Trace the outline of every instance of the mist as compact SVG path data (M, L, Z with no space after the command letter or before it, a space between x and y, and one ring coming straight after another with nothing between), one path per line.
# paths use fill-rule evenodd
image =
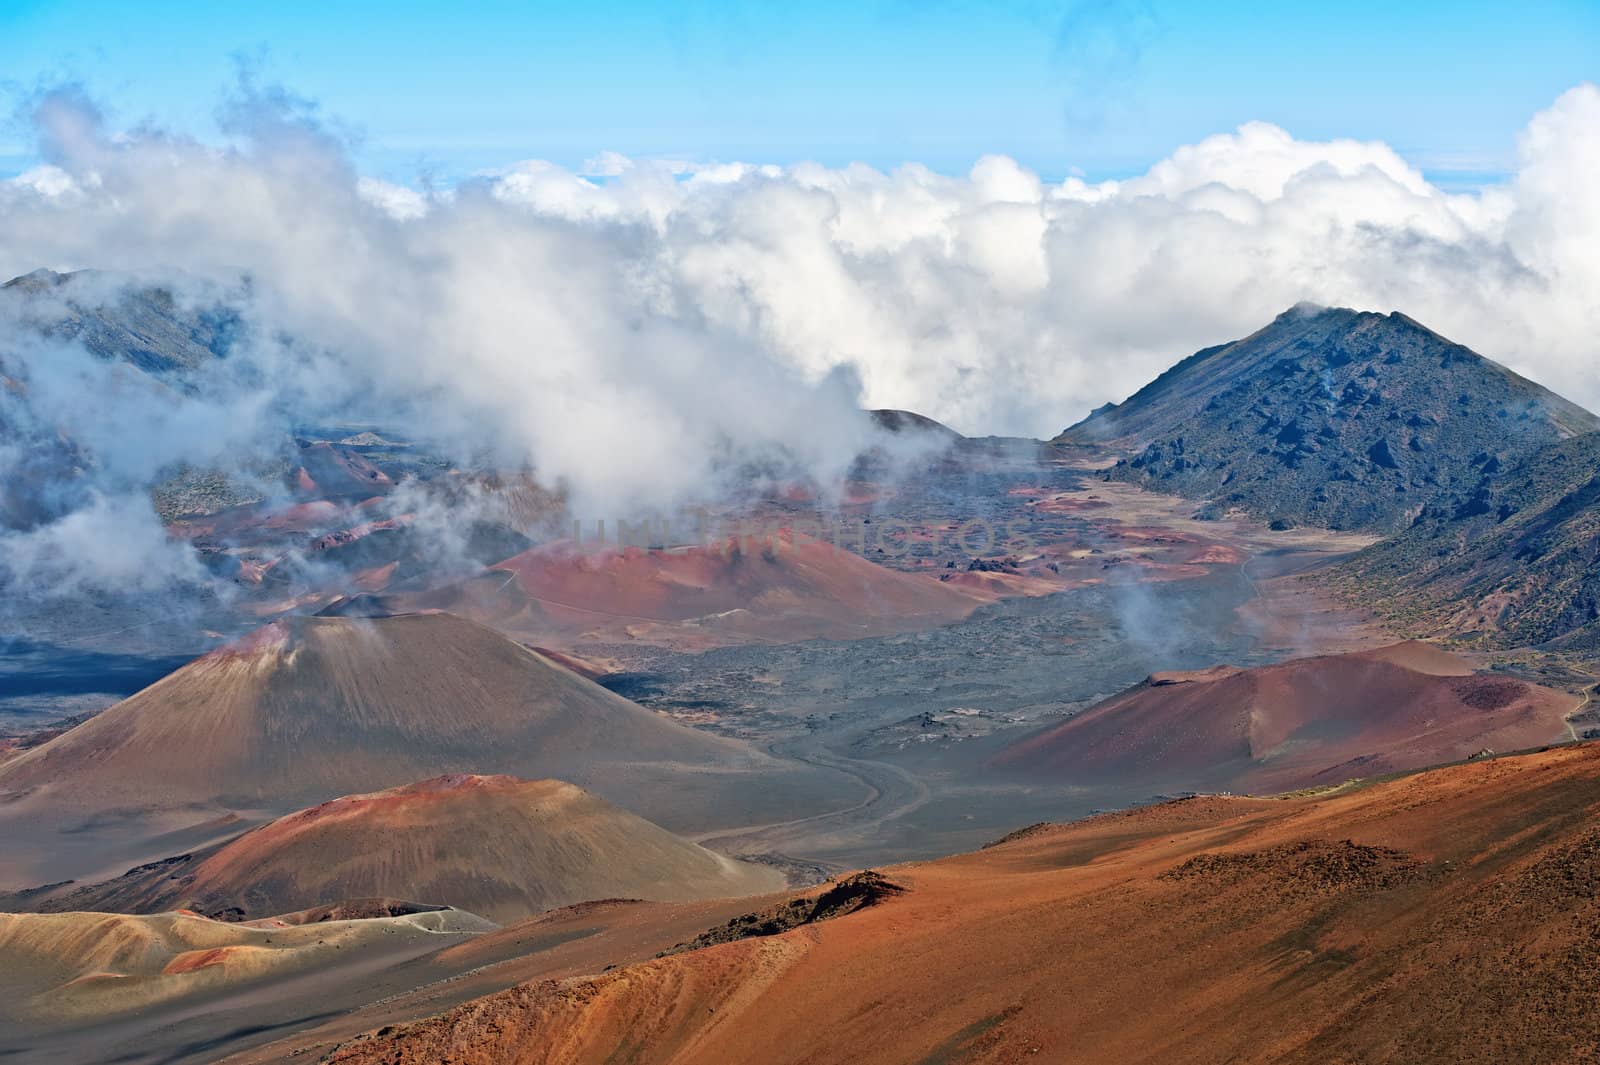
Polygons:
M1593 337L1599 334L1600 90L1580 85L1529 121L1512 178L1478 192L1447 193L1382 143L1305 141L1260 122L1186 146L1129 181L1050 183L1010 158L990 155L955 177L910 162L887 173L861 165L666 164L601 155L581 174L535 159L446 188L398 186L359 174L336 127L286 91L241 85L223 105L225 141L209 144L174 130L111 127L84 93L68 87L37 97L27 119L46 164L0 185L0 275L88 268L162 287L196 306L225 301L241 318L230 352L178 387L4 320L1 472L8 487L0 574L72 590L197 580L193 557L164 541L145 492L177 467L222 468L242 477L285 449L297 426L351 419L403 426L410 438L489 468L524 472L586 516L638 514L736 494L752 469L834 485L877 437L863 407L911 408L967 433L1048 437L1102 403L1123 398L1193 349L1248 334L1297 301L1402 311L1582 403L1600 406ZM436 505L407 501L443 544L456 535Z

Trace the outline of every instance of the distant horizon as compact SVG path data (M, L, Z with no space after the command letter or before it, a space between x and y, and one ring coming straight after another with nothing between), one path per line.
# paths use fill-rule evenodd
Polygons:
M597 142L592 150L565 154L540 151L536 140L521 149L474 150L459 158L483 157L479 165L441 163L434 151L399 152L373 144L359 126L335 114L320 114L320 108L308 101L361 165L362 175L414 190L451 189L470 182L493 179L531 161L551 163L602 186L616 176L602 170L610 159L660 167L683 174L728 167L788 169L811 165L841 170L863 166L887 174L909 167L923 168L940 177L960 179L985 158L1004 157L1026 167L1048 186L1076 180L1094 185L1138 179L1179 150L1213 137L1231 135L1250 125L1268 125L1303 140L1296 128L1255 118L1209 129L1190 141L1177 142L1138 159L1100 166L1038 165L1024 154L975 147L969 157L944 156L942 166L912 157L885 159L865 152L857 155L822 152L791 156L718 156L685 150L630 154ZM1325 139L1375 145L1389 150L1443 193L1479 193L1503 185L1516 176L1513 135L1503 157L1454 161L1426 149L1406 149L1380 139L1335 133ZM121 111L93 92L93 84L75 79L41 84L28 92L5 92L6 84L0 80L0 100L10 98L12 112L25 112L29 104L50 91L82 89L116 127ZM48 158L27 142L6 139L0 131L0 181L13 180L49 163ZM154 115L130 116L125 128L155 127L196 137L195 131L160 123ZM228 135L208 122L213 128L199 140L217 144L228 143ZM1594 83L1580 80L1564 88ZM220 87L214 96L220 100L226 93Z
M347 5L336 11L294 2L209 20L174 2L128 7L91 0L8 3L0 20L0 107L16 116L42 89L79 84L116 129L152 126L216 140L218 103L244 74L257 84L285 85L346 139L361 173L415 188L427 179L444 186L536 158L576 171L612 152L636 160L843 167L858 162L886 172L910 163L958 176L986 155L1006 155L1051 182L1120 180L1144 173L1178 147L1264 121L1300 140L1382 142L1441 189L1458 190L1497 184L1514 172L1519 134L1527 117L1576 84L1593 79L1600 7L1566 2L1528 2L1512 21L1487 5L1419 4L1400 12L1365 2L1336 9L1284 4L1265 12L1239 2L1190 7L1157 0L1101 0L971 8L958 2L918 10L895 0L868 6L822 5L800 16L760 3L664 15L644 3L581 11L550 5L477 4L468 18L437 19L422 4ZM23 121L0 126L0 178L13 177L44 161Z

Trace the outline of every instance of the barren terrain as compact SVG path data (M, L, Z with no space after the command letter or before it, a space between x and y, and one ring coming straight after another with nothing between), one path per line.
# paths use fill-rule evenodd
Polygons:
M506 1063L812 1061L927 1063L1240 1061L1245 1062L1478 1062L1583 1060L1600 1040L1592 993L1600 958L1594 933L1600 750L1576 747L1441 769L1329 794L1274 799L1200 798L1024 832L998 846L950 859L882 870L903 891L847 916L769 937L746 938L578 979L535 981L424 1021L345 1043L327 1059L338 1063Z

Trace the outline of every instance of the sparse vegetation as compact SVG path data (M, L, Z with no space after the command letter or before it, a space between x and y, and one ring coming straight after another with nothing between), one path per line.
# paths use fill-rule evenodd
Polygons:
M1061 436L1068 441L1112 440L1138 449L1106 472L1106 477L1210 502L1206 514L1238 508L1279 530L1303 524L1343 530L1394 531L1438 499L1475 488L1485 474L1511 467L1544 445L1600 427L1594 415L1400 314L1383 315L1342 309L1295 308L1245 340L1198 352L1113 409L1099 411Z

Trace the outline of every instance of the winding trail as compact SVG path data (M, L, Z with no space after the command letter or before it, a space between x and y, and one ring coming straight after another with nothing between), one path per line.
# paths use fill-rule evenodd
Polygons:
M731 856L776 855L816 861L813 855L833 851L865 836L869 830L903 816L922 806L931 797L929 787L910 773L888 763L839 755L828 750L819 742L810 739L771 745L770 752L776 757L802 762L816 767L834 770L858 780L867 790L867 797L857 804L843 809L794 819L713 832L691 837L696 843Z
M929 786L913 774L891 763L842 754L826 745L830 742L843 745L849 738L836 734L828 738L809 736L772 743L766 748L773 756L839 772L862 783L867 797L846 808L788 820L713 831L690 838L706 847L734 857L767 856L818 865L832 869L847 867L827 857L858 848L878 829L924 806L932 796ZM1262 557L1253 547L1234 542L1250 554L1236 569L1250 594L1235 610L1248 603L1268 601L1249 568Z
M892 763L840 753L862 731L888 722L857 721L851 731L810 735L773 742L766 747L773 756L839 772L862 783L866 797L842 809L782 821L711 831L694 838L697 843L731 856L751 858L759 856L844 868L833 860L870 849L875 837L890 830L887 826L926 805L934 796L929 783ZM1264 544L1247 535L1219 530L1213 537L1246 554L1235 568L1245 597L1231 608L1237 613L1254 603L1271 613L1276 597L1263 586L1274 578L1322 565L1346 552L1320 548L1316 543ZM1099 527L1094 526L1080 533L1091 543ZM1259 644L1263 637L1258 632L1250 638Z
M1597 686L1600 686L1600 676L1589 674L1592 684L1583 692L1583 702L1567 714L1564 719L1564 723L1568 731L1571 742L1576 743L1581 741L1572 723L1572 719L1583 714L1592 703Z

